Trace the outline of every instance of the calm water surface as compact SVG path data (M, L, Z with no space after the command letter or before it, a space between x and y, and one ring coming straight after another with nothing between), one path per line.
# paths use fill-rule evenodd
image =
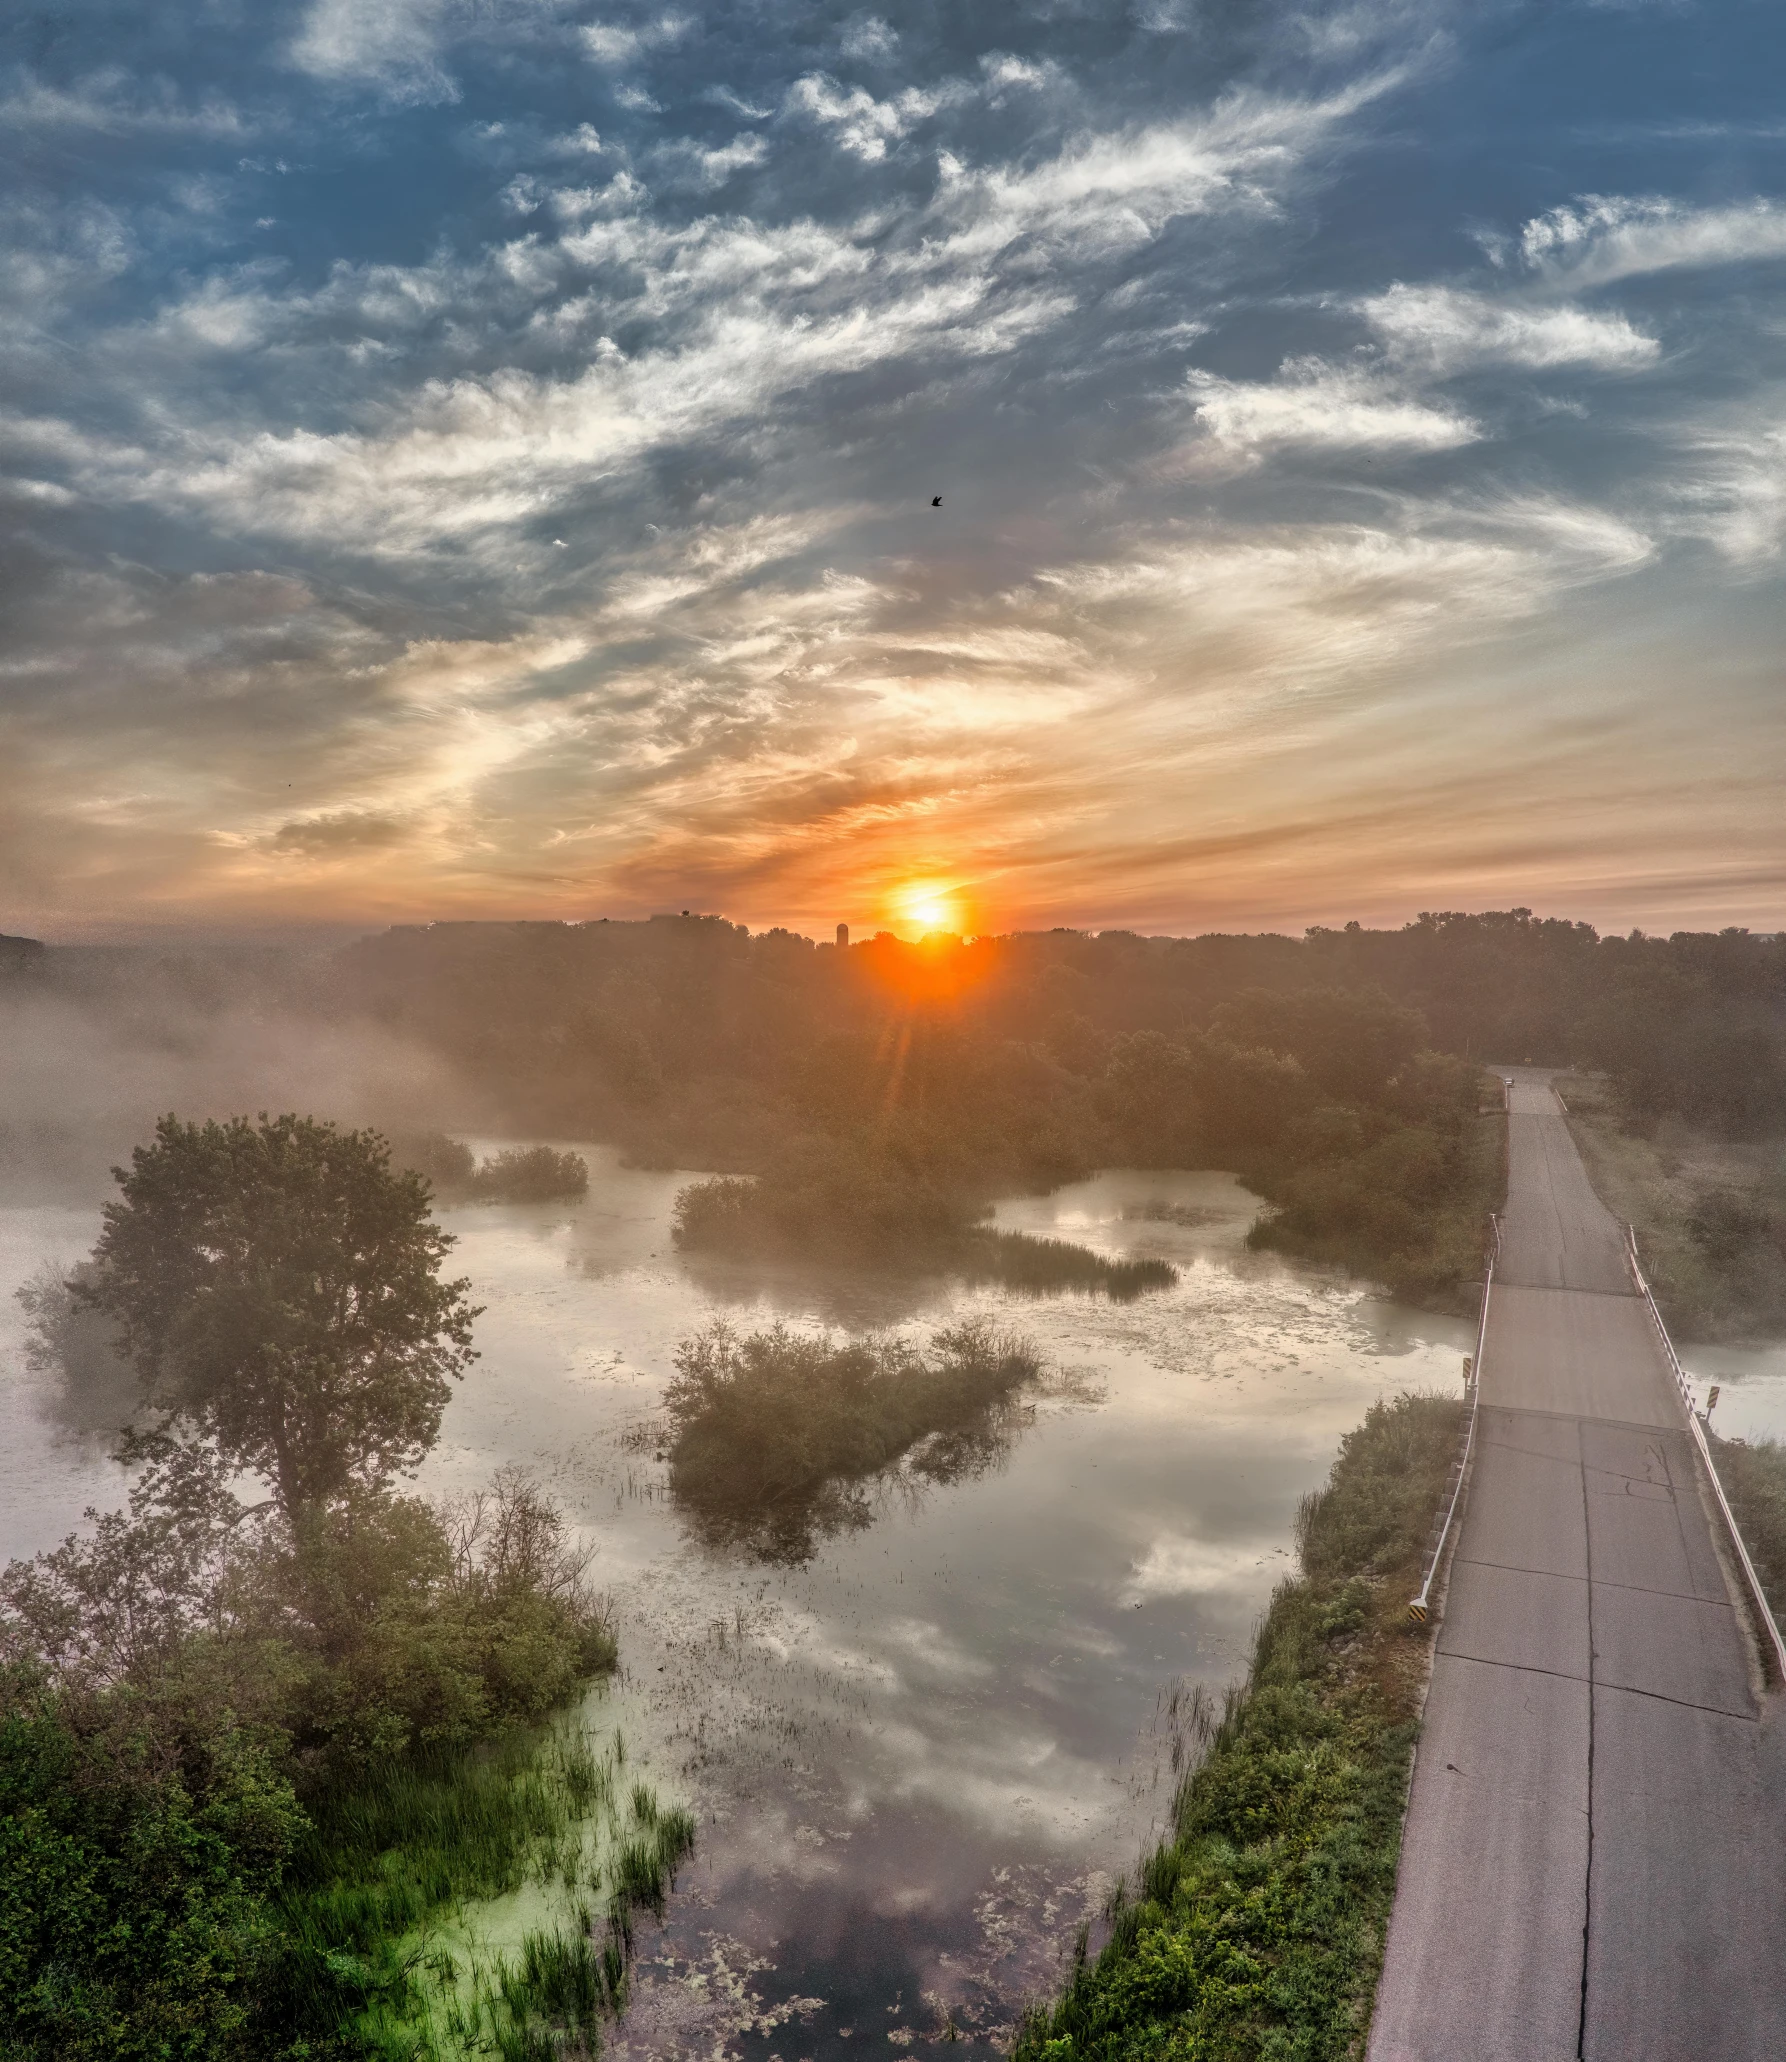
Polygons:
M1173 1787L1172 1689L1234 1680L1272 1587L1290 1567L1293 1512L1372 1399L1407 1387L1455 1391L1472 1327L1380 1302L1328 1274L1243 1250L1256 1202L1225 1175L1119 1172L998 1209L1001 1226L1070 1237L1114 1256L1163 1256L1183 1270L1177 1288L1130 1304L682 1261L669 1244L669 1205L688 1174L637 1173L585 1148L591 1193L578 1206L478 1207L445 1213L480 1304L480 1361L454 1397L421 1487L449 1494L517 1461L547 1481L591 1542L622 1633L623 1674L590 1715L623 1728L634 1763L697 1809L701 1839L662 1928L645 1932L632 2012L609 2048L620 2056L832 2057L958 2038L963 2055L993 2054L1025 2001L1051 1989L1064 1953L1159 1822ZM832 1537L798 1568L703 1549L668 1500L656 1431L676 1341L710 1320L926 1332L980 1312L1032 1334L1050 1361L1050 1378L987 1473L940 1488L890 1483L868 1529ZM0 1298L0 1550L35 1552L124 1489L99 1445L59 1424L46 1385L23 1369L21 1312ZM1724 1383L1720 1430L1786 1429L1786 1348L1769 1355L1687 1355L1690 1366ZM91 1246L97 1210L0 1211L0 1291Z

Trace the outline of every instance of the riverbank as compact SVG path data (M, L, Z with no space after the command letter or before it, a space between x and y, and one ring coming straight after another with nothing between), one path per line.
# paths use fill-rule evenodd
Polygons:
M1639 1125L1626 1113L1606 1076L1578 1073L1558 1076L1555 1085L1566 1102L1570 1129L1600 1195L1614 1215L1635 1228L1646 1275L1676 1340L1735 1341L1779 1336L1786 1331L1786 1139L1724 1140L1673 1115Z
M1355 2054L1368 2024L1394 1890L1402 1820L1429 1636L1408 1626L1405 1610L1462 1427L1462 1401L1405 1395L1375 1406L1345 1438L1326 1487L1306 1498L1297 1524L1302 1573L1279 1587L1258 1637L1246 1685L1203 1730L1208 1750L1175 1795L1172 1830L1110 1904L1111 1937L1094 1961L1084 1950L1057 2004L1027 2021L1014 2051L1016 2062L1129 2062L1162 2054L1335 2058Z
M1399 1300L1458 1315L1475 1309L1485 1262L1488 1218L1504 1208L1507 1176L1507 1125L1497 1090L1493 1107L1475 1112L1453 1111L1394 1126L1353 1151L1311 1156L1289 1165L1246 1168L1242 1175L1272 1206L1249 1233L1249 1245L1345 1266L1356 1275L1377 1281Z

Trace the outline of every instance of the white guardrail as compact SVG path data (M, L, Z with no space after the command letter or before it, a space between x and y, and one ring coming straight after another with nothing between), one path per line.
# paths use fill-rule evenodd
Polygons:
M1709 1447L1704 1420L1697 1407L1692 1383L1680 1362L1639 1261L1634 1227L1625 1225L1627 1262L1639 1293L1643 1299L1686 1410L1689 1428L1699 1451L1741 1569L1777 1680L1786 1685L1786 1646L1728 1502Z
M1420 1625L1426 1623L1430 1614L1430 1595L1454 1524L1472 1456L1478 1415L1486 1325L1495 1267L1501 1248L1500 1217L1491 1214L1493 1240L1484 1281L1476 1346L1470 1365L1469 1413L1464 1442L1446 1510L1430 1552L1421 1589L1407 1606L1409 1618Z

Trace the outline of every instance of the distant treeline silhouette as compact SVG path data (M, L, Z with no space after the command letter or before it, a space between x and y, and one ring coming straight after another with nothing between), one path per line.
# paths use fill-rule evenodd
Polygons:
M1314 929L1305 934L1176 938L1066 931L908 944L885 934L848 948L696 915L627 923L450 923L392 929L307 966L300 982L273 956L148 964L48 950L23 979L91 993L127 979L135 1016L156 982L192 1001L249 990L397 1034L448 1061L489 1129L611 1142L637 1163L761 1175L814 1146L845 1152L865 1177L959 1212L1003 1191L1048 1187L1104 1164L1231 1167L1279 1208L1260 1237L1349 1260L1410 1293L1443 1296L1447 1282L1475 1271L1474 1227L1495 1192L1492 1126L1477 1122L1480 1061L1531 1061L1604 1070L1629 1121L1642 1127L1670 1115L1727 1135L1786 1131L1786 941L1736 932L1600 938L1590 926L1513 912L1431 913L1398 930Z

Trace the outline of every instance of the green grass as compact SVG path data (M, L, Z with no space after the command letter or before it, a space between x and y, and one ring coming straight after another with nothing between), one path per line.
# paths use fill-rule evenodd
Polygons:
M864 1518L851 1490L909 1454L918 1472L946 1478L964 1470L964 1451L979 1444L1017 1394L1041 1374L1041 1361L1030 1344L980 1321L939 1332L928 1352L899 1340L870 1338L840 1345L778 1326L742 1337L720 1324L682 1343L665 1400L673 1428L670 1451L672 1489L705 1525L787 1559L810 1553L815 1531Z
M405 1768L320 1803L294 1863L279 1918L289 1945L263 2001L263 2024L336 2053L373 2055L383 2062L437 2062L483 2054L540 2058L595 2051L598 2019L623 2005L637 1911L662 1915L676 1870L695 1845L694 1819L682 1808L665 1808L648 1785L635 1782L623 1811L615 1780L625 1758L620 1737L601 1755L572 1725L538 1737ZM568 1909L568 1923L528 1929L514 1953L490 1953L479 1945L477 1908L530 1887Z
M1327 1487L1305 1500L1298 1527L1303 1575L1279 1587L1258 1637L1248 1683L1200 1727L1207 1753L1179 1784L1171 1831L1111 1901L1108 1942L1094 1960L1082 1939L1072 1978L1052 2008L1033 2013L1019 2034L1015 2062L1193 2062L1324 2062L1362 2052L1391 1901L1427 1640L1403 1615L1461 1432L1461 1402L1409 1395L1374 1407L1343 1443Z

